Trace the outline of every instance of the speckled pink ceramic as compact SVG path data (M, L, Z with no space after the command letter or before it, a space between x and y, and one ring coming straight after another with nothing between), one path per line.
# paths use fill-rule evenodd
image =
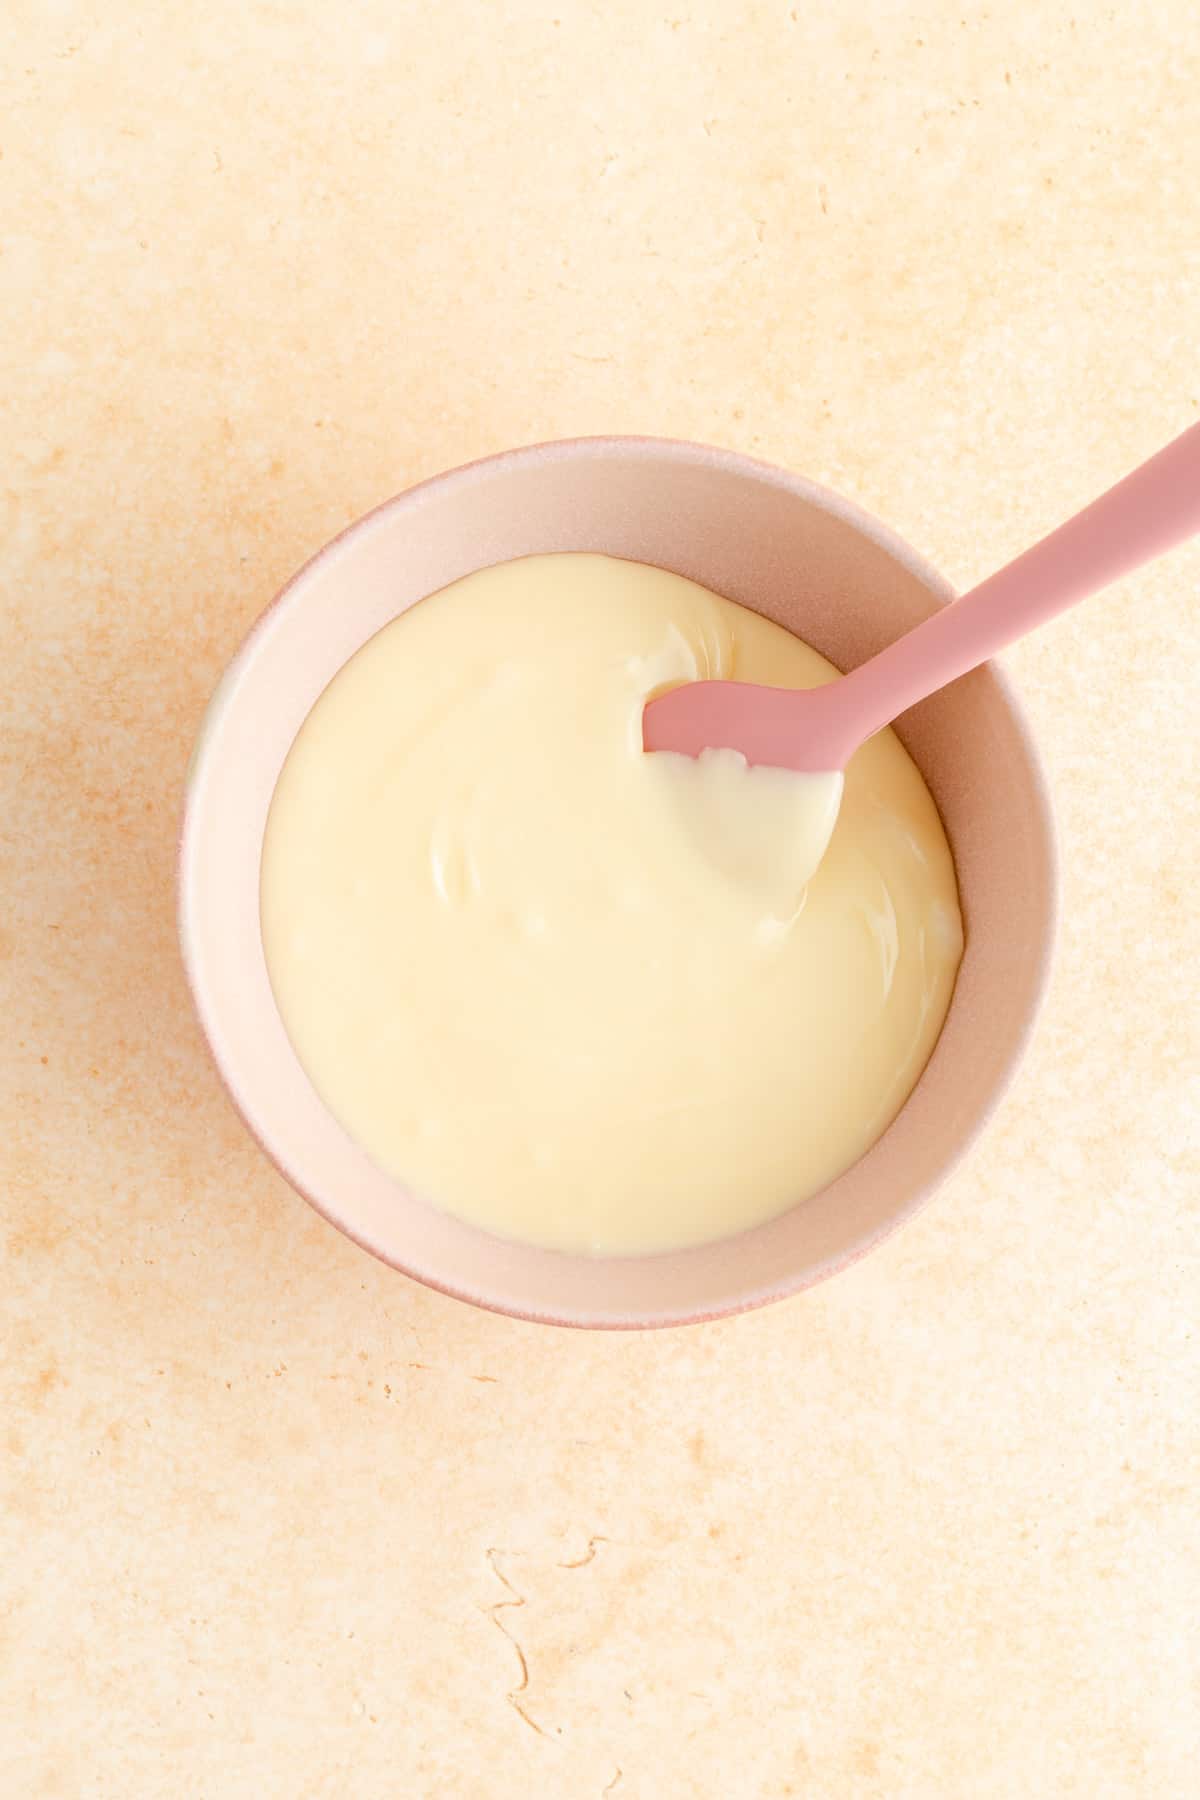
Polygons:
M914 1213L964 1152L995 1106L1020 1058L1046 981L1057 903L1052 817L1039 761L1008 682L989 665L914 708L898 728L938 802L957 864L968 941L953 1001L933 1056L909 1101L884 1137L846 1175L777 1219L724 1242L652 1257L591 1259L508 1244L447 1216L378 1170L327 1111L298 1064L273 1000L261 942L258 893L262 834L276 779L301 722L334 673L377 630L420 598L485 565L539 551L588 550L641 560L684 574L794 630L842 668L856 665L951 597L949 586L904 544L853 505L793 475L724 451L660 440L606 438L549 444L500 455L436 478L392 500L342 534L293 578L239 650L211 702L191 764L181 847L180 920L184 956L198 1011L219 1069L248 1126L296 1189L356 1242L415 1278L464 1300L531 1319L596 1328L666 1325L714 1317L794 1293L856 1260Z

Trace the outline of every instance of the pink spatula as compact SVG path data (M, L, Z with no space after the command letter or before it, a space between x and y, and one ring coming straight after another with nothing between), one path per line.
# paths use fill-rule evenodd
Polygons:
M800 692L731 681L690 682L653 699L644 709L643 740L646 751L677 751L695 757L706 748L739 750L749 763L813 772L842 771L857 748L905 710L980 664L1043 622L1200 531L1200 427L1198 423L1031 549L854 670L822 687Z

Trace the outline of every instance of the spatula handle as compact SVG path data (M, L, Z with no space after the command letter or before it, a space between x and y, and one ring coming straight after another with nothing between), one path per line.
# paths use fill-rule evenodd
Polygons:
M978 665L1057 614L1200 531L1200 424L1196 424L1061 526L989 578L850 673L841 684L856 741L861 742L912 705Z

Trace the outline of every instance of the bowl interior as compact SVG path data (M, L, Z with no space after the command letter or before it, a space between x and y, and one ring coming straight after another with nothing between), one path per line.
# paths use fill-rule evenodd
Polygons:
M945 584L907 548L855 507L797 478L727 453L654 440L596 439L517 451L450 473L399 497L351 528L306 566L265 614L225 675L207 714L191 767L181 858L181 935L193 992L220 1071L249 1126L291 1183L362 1246L420 1279L463 1298L528 1317L585 1325L671 1324L757 1304L810 1283L863 1253L913 1211L961 1154L999 1097L1023 1047L1044 983L1056 901L1052 826L1040 766L1007 683L990 667L974 673L913 710L898 728L938 802L957 864L967 949L944 1028L926 1072L891 1128L849 1172L786 1214L726 1242L647 1258L584 1259L505 1243L442 1214L376 1168L324 1108L295 1057L273 1000L261 942L258 895L261 842L275 781L302 720L335 672L367 639L408 606L474 569L535 552L587 549L645 561L682 573L796 631L840 667L854 666L951 597Z

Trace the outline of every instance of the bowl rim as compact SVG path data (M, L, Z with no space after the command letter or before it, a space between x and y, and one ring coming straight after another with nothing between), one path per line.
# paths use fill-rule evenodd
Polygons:
M596 1316L529 1308L431 1274L367 1239L313 1192L276 1146L266 1140L250 1116L209 1023L204 984L194 955L188 874L193 848L194 803L220 731L222 712L259 638L280 609L293 600L348 541L371 534L398 513L414 510L435 493L523 463L633 457L714 468L776 487L843 521L891 556L943 606L958 597L952 584L901 536L858 503L823 484L761 458L693 440L640 434L598 434L534 442L479 457L411 484L348 523L301 564L261 610L226 663L201 716L186 769L176 853L177 926L183 966L194 1010L211 1060L242 1125L285 1181L321 1218L373 1257L427 1288L491 1313L531 1323L585 1330L628 1331L675 1328L735 1316L801 1293L854 1265L918 1214L966 1158L999 1109L1027 1052L1045 1002L1057 942L1061 900L1059 833L1045 765L1013 678L994 660L984 665L1005 706L1026 765L1045 852L1046 922L1034 956L1028 1010L988 1094L942 1166L879 1224L824 1260L749 1294L738 1293L716 1306L666 1308L651 1316Z

